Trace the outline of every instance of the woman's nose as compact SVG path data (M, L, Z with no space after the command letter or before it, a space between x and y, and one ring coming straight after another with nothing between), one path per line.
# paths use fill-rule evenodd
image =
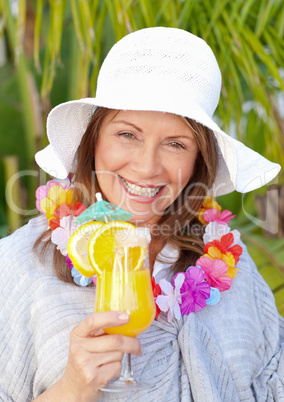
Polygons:
M139 152L134 155L133 154L132 169L136 175L138 179L149 179L161 175L163 172L163 162L161 159L159 152L156 148L144 146L140 148Z

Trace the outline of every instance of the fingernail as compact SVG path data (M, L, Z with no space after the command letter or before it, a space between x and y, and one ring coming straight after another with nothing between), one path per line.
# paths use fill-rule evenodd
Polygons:
M122 321L130 320L129 319L129 315L126 313L121 313L120 315L119 313L118 319Z

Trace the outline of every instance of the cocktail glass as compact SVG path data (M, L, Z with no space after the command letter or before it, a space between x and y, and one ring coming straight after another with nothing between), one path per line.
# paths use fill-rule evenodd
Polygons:
M116 248L114 261L111 271L110 269L102 270L101 274L97 276L97 283L95 305L95 312L114 311L123 311L128 313L130 319L128 323L118 327L107 328L103 330L109 334L121 334L127 336L135 337L146 330L150 326L154 319L155 315L155 305L152 290L149 266L148 261L148 240L140 234L136 239L132 231L130 240L120 238ZM134 378L131 366L131 354L126 354L125 359L125 363L119 379L111 382L101 390L111 392L128 391L140 389L151 388L153 385L146 382L138 381ZM138 265L137 263L137 255L141 255Z

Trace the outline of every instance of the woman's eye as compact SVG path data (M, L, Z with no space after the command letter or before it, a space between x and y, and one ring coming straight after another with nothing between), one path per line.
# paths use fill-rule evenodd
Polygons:
M185 149L185 147L183 145L176 141L174 141L170 143L170 146L174 148L181 148Z
M127 132L122 132L124 133L119 133L119 136L129 139L135 138L133 137L135 136L131 133Z

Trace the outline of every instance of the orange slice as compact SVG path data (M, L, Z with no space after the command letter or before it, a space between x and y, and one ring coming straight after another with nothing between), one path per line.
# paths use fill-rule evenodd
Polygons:
M67 251L70 258L73 264L78 271L86 277L90 277L95 276L96 272L90 262L88 254L88 244L93 233L105 224L97 221L92 221L94 222L89 222L81 226L77 231L73 233L68 242L67 247Z
M113 221L105 224L94 233L90 239L88 248L90 261L95 271L100 274L104 271L112 271L114 265L118 268L124 269L126 264L128 265L127 269L137 270L141 267L145 258L147 248L143 246L143 241L140 245L132 239L136 236L137 228L132 224L128 222Z

